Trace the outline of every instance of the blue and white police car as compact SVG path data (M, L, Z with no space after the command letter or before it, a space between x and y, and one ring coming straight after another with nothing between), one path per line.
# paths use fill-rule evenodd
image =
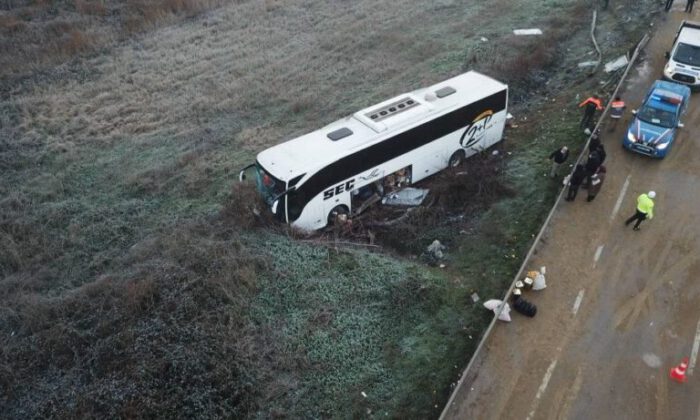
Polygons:
M684 126L679 120L686 110L691 96L690 87L667 81L657 80L652 86L639 109L633 112L635 116L627 131L626 136L623 141L623 145L626 149L655 158L661 158L665 157L672 145L677 133L677 129Z

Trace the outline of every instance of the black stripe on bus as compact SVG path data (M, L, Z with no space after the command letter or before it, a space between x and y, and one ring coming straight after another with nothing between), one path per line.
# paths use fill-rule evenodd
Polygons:
M396 135L364 149L344 157L324 167L311 177L294 191L289 194L290 204L294 201L294 211L289 212L289 222L295 221L301 213L304 206L318 194L342 181L423 146L444 136L467 126L479 115L488 110L492 110L494 114L506 108L507 91L503 90L490 96L441 116L431 121Z

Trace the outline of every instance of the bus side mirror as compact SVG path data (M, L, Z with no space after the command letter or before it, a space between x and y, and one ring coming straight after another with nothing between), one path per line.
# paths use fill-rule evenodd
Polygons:
M239 182L241 182L245 180L246 179L246 175L245 174L247 170L255 166L255 164L251 164L247 166L240 170L239 175Z
M635 110L637 109L633 110L630 112L634 115L638 114L637 113L637 110Z
M685 125L681 122L678 122L677 127L679 128L683 128L684 126Z
M277 213L277 209L279 202L279 200L275 200L272 205L271 208L272 213L275 214Z
M666 59L670 59L670 52L666 51L668 52L665 52L665 57Z

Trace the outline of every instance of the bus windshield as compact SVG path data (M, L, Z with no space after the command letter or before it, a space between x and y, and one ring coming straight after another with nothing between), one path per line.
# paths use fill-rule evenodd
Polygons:
M285 183L275 178L258 164L255 165L256 184L258 189L266 203L271 206L273 203L275 198L285 191Z

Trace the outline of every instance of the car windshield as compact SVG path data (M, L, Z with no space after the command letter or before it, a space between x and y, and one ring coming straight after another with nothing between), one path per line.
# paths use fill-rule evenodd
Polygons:
M679 43L674 55L673 60L679 63L694 66L700 66L700 47L682 43Z
M637 117L641 120L654 125L663 127L670 128L675 126L675 113L659 109L646 105L638 112Z
M255 167L256 181L256 185L264 200L268 205L272 205L275 198L285 191L285 183L273 177L270 173L266 171L257 163Z

